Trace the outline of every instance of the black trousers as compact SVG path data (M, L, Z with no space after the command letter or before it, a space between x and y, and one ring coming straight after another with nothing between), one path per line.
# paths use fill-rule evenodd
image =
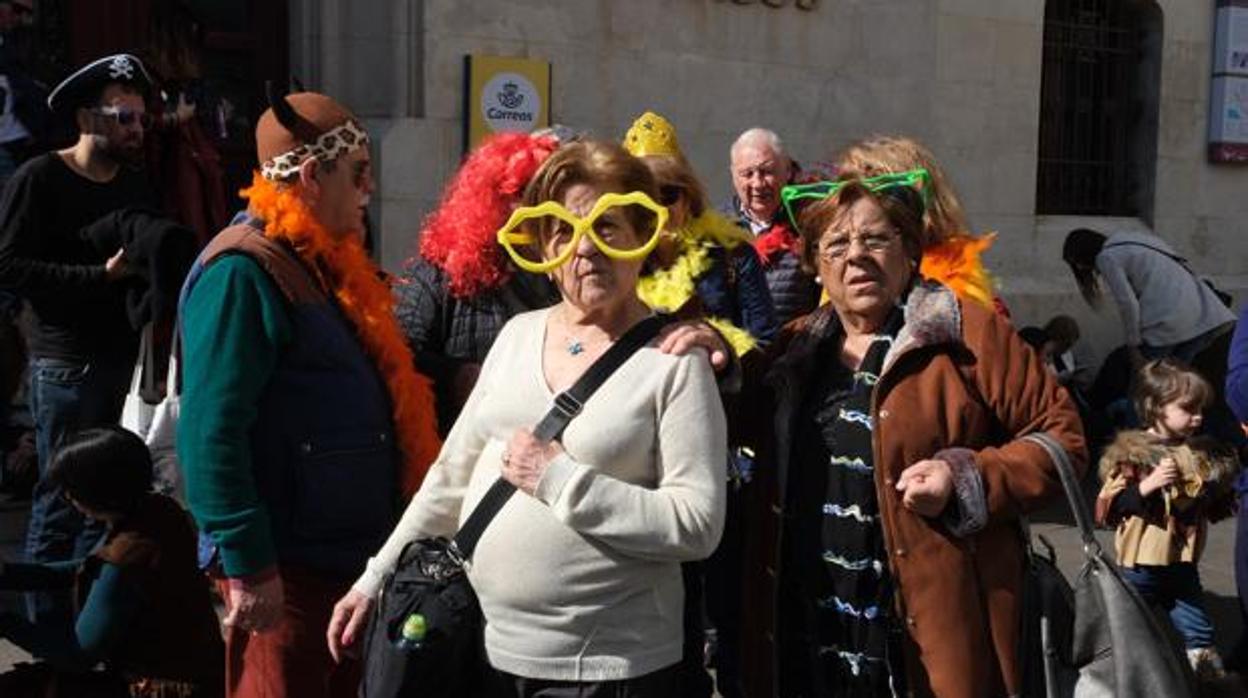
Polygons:
M679 663L640 677L625 680L592 682L552 681L519 677L493 669L493 688L487 695L491 698L681 698Z

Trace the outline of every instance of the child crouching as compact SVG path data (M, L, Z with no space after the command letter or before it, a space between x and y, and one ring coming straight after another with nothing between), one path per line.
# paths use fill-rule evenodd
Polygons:
M1098 524L1116 526L1115 547L1123 575L1145 600L1166 610L1185 644L1189 661L1200 678L1217 678L1224 673L1221 659L1214 645L1213 625L1206 609L1197 564L1204 547L1209 523L1231 515L1233 503L1232 481L1239 465L1234 451L1209 437L1196 435L1202 421L1202 413L1215 395L1202 376L1170 358L1148 362L1141 370L1136 389L1136 409L1146 429L1121 431L1099 461L1103 485L1095 505Z

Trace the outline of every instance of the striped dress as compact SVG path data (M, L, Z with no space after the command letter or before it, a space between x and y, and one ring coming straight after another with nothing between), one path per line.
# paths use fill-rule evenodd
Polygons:
M791 607L788 655L796 661L789 674L797 688L785 696L884 696L901 693L900 637L892 618L893 587L886 561L873 468L871 399L886 353L902 323L901 310L895 311L868 349L858 370L847 369L838 359L841 336L832 337L821 347L814 387L797 418L793 457L795 482L790 485L796 514L790 522L785 568L793 577L788 583L796 598Z

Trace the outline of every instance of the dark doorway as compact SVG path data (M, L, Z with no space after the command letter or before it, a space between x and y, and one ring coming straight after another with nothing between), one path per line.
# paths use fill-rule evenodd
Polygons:
M1152 217L1155 172L1162 27L1162 12L1153 0L1048 0L1045 13L1037 190L1037 214L1137 216L1149 221Z
M61 13L50 21L65 26L67 68L113 52L126 51L142 54L147 38L151 16L162 5L179 4L193 15L201 27L200 61L204 95L209 103L201 115L221 154L228 198L226 207L232 211L242 207L236 192L250 181L255 162L254 125L266 106L263 87L266 80L287 80L289 69L288 0L186 0L177 4L172 0L43 0L39 10Z

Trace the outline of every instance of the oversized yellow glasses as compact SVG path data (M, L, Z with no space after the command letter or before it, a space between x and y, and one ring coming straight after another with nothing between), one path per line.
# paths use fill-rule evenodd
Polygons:
M642 192L635 191L626 194L614 193L602 194L585 217L579 217L557 202L548 201L538 205L516 209L497 234L498 241L520 268L533 273L546 273L566 263L573 256L582 236L587 236L602 253L613 259L631 261L644 259L655 247L668 218L667 210ZM630 235L623 226L632 226L637 217L629 215L631 207L639 207L649 212L652 222ZM544 259L543 248L553 246L553 256Z

